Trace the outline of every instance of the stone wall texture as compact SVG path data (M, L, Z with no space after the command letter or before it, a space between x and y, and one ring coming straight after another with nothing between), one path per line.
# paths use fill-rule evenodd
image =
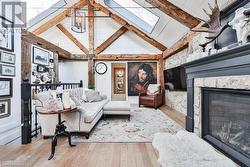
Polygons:
M250 75L243 75L239 76L230 76L216 77L200 78L196 78L194 81L194 131L197 135L201 137L201 133L202 131L201 126L202 104L202 95L201 88L207 87L210 88L219 88L224 89L222 88L235 89L239 89L250 90Z
M165 60L165 69L169 69L180 66L181 65L187 62L188 54L188 49L189 48L185 49L177 53L169 58Z
M177 111L183 113L181 114L187 115L187 93L183 91L168 91L167 89L165 96L165 104L170 107Z

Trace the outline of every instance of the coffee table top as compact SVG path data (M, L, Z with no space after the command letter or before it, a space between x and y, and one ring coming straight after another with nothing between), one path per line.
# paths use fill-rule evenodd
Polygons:
M58 111L48 111L50 112L46 111L46 109L42 107L38 107L37 110L38 113L41 114L49 114L47 115L52 114L57 114L66 113L70 113L79 111L79 109L77 107L72 109L66 109Z

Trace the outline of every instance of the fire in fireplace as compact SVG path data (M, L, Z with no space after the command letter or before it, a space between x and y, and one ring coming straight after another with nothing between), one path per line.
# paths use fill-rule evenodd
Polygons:
M202 115L202 134L203 138L214 145L243 166L250 166L250 91L241 90L223 89L219 89L203 88L203 92Z

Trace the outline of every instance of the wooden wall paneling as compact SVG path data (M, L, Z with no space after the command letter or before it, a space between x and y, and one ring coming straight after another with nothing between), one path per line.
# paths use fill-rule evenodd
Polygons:
M142 31L135 27L136 26L131 25L126 21L124 19L113 13L108 9L99 3L98 3L94 0L89 0L92 5L99 10L108 15L114 20L120 24L125 27L129 30L134 32L137 35L152 45L159 49L159 50L164 51L168 48L167 47L147 35Z
M70 14L72 9L76 8L80 8L84 7L87 3L86 0L82 0L74 4L70 7L67 8L60 13L56 16L52 18L43 24L33 31L31 32L35 34L35 35L39 35L47 30L52 27L57 25L60 22L67 17L68 14Z
M128 29L125 27L123 26L118 30L111 36L98 47L95 49L95 54L98 54L102 52L103 51L108 47L116 40L125 33L126 33Z
M95 57L94 52L94 22L94 8L89 2L88 7L88 17L89 15L88 19L89 33L89 46L88 63L88 84L93 84L95 83L94 76L94 63L95 65L94 60Z
M179 22L184 25L190 28L193 28L197 26L200 22L198 19L186 12L180 8L179 8L167 0L146 0L146 1L166 14Z
M157 60L163 55L159 54L98 54L100 55L96 55L95 60L110 61L122 61L139 60Z
M61 24L57 24L58 29L68 37L74 44L78 47L86 54L88 54L89 51L88 50L79 40L75 37Z
M200 33L196 32L191 31L189 32L185 35L171 47L164 51L163 53L163 57L164 59L168 58L182 50L188 47L189 42L196 36Z
M23 83L23 79L29 79L30 82L31 78L31 67L32 69L31 65L32 65L31 59L32 61L31 54L31 44L26 41L22 40L21 43L21 75L22 81Z
M159 82L161 86L163 95L163 104L165 104L165 89L164 74L164 69L165 63L163 57L164 56L160 56L158 63L158 71L159 69L158 74L159 78Z
M39 46L43 48L51 51L54 52L58 53L60 58L69 59L71 58L71 53L55 45L50 42L49 42L46 40L30 32L25 30L22 30L22 34L21 37L22 41L25 41L31 44Z

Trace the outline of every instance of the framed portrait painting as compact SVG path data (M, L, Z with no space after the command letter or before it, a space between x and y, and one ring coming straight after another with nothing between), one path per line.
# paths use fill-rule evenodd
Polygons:
M12 52L14 51L14 23L8 20L2 16L0 16L0 49Z
M147 89L149 84L156 84L157 82L157 63L155 62L128 62L128 96L138 96L140 92L141 93L146 93Z
M0 96L1 98L12 97L12 79L10 78L0 78Z
M33 46L33 63L36 64L47 66L49 65L49 63L50 57L49 59L50 53L48 51L35 46Z
M11 110L10 108L11 104L10 106L11 100L9 99L2 99L4 100L0 100L0 118L2 118L10 116Z

